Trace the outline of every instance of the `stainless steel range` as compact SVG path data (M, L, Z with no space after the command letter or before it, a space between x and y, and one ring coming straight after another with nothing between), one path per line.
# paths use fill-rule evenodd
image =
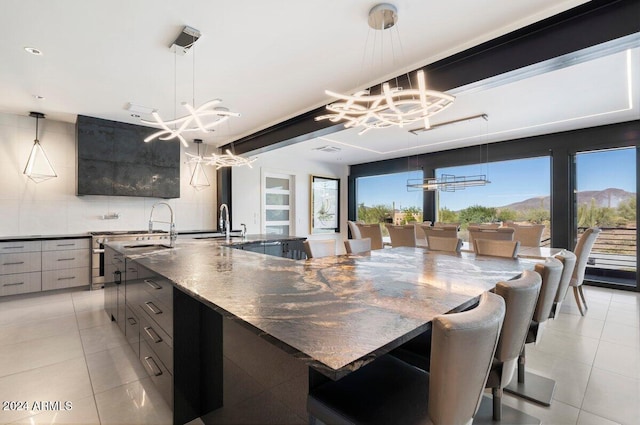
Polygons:
M105 280L104 253L104 244L108 242L133 241L155 241L165 239L169 240L169 233L158 230L153 230L152 232L139 230L135 231L113 231L91 232L92 238L92 242L91 247L92 251L91 260L92 274L91 289L99 289L104 287Z

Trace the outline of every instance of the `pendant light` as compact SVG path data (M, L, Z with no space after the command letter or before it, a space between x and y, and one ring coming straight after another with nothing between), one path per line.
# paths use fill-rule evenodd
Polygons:
M38 123L40 118L44 119L45 115L38 112L30 112L30 116L36 118L36 133L34 143L23 173L36 183L40 183L49 179L57 177L57 175L52 166L47 156L38 139Z
M194 143L197 147L197 156L187 153L185 154L190 158L189 162L194 164L194 168L190 182L190 185L195 189L199 191L211 186L203 166L207 164L199 152L200 146L203 142L202 139L194 139Z
M418 122L422 122L425 129L430 127L429 118L452 105L455 97L444 93L427 89L425 77L423 70L417 70L414 80L415 86L411 81L411 76L407 73L408 87L400 87L397 83L393 88L389 82L382 83L378 92L372 93L370 89L359 91L353 95L337 93L329 90L324 92L338 100L326 106L329 113L315 118L316 121L328 119L332 122L345 121L345 128L357 127L361 129L358 134L362 135L370 130L392 127L403 127ZM386 2L375 6L369 12L368 24L370 28L383 34L396 25L398 18L397 8L393 5ZM390 37L389 44L393 47L393 41Z

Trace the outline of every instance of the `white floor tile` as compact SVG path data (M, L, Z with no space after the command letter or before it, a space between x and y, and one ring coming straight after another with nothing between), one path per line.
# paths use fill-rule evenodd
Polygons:
M503 395L503 404L522 411L541 420L542 424L549 425L576 425L580 410L579 409L556 400L553 400L550 407L544 407L540 405L526 401L506 393Z
M569 314L558 314L555 318L548 321L546 325L548 329L568 334L574 336L582 336L599 339L601 336L605 321L577 315Z
M599 416L595 415L584 410L581 410L578 419L577 425L620 425L619 422L612 421Z
M619 344L640 349L640 329L637 327L607 321L603 329L601 340Z
M85 425L100 424L97 409L93 395L76 401L71 401L68 405L60 403L65 407L58 410L48 411L13 422L11 425L23 424L28 425L54 425L58 424L63 425Z
M75 313L72 301L70 297L67 299L38 304L31 304L27 306L18 308L0 309L0 326L5 326L18 325L36 321L41 322L55 317L69 315Z
M554 355L560 358L586 364L592 364L596 353L599 341L598 339L572 335L562 332L558 332L547 326L539 337L539 341L536 345L530 344L527 345L527 350L532 349Z
M46 337L49 337L61 334L67 334L71 332L77 334L78 330L77 320L75 314L55 317L48 320L29 322L22 324L16 324L5 326L0 329L0 346L19 343Z
M85 354L89 354L121 346L127 345L128 343L118 326L115 322L109 322L108 324L80 330L80 335L82 340L82 344L84 348Z
M33 369L57 363L74 358L83 356L82 346L78 332L74 331L61 335L33 340L15 344L0 346L0 376L6 376L15 373Z
M594 368L591 375L583 403L582 409L588 412L620 423L624 425L637 425L640 417L640 380L626 377L610 372Z
M638 328L640 325L640 306L635 304L622 303L618 302L612 302L609 309L606 321L621 324Z
M88 397L94 398L84 358L81 353L81 356L58 363L14 374L0 378L0 401L27 401L32 408L33 402L56 401L69 401L73 404ZM39 411L4 411L0 412L0 423L8 423L40 413Z
M605 341L601 341L597 352L594 367L612 372L632 378L640 379L640 350L634 347L631 347Z
M98 393L132 382L148 377L138 358L129 346L120 346L108 350L104 350L96 353L87 354L86 360L94 393Z
M94 327L101 326L109 325L112 321L103 309L100 310L93 310L83 311L76 313L77 323L79 329L86 329Z
M34 293L24 294L0 298L0 305L2 310L9 309L23 308L38 305L70 300L72 296L71 292L67 291L55 291L53 292L44 294L42 293Z
M172 424L172 412L155 387L150 378L145 379L128 384L100 393L95 396L100 418L102 424L125 424L129 425L144 424Z

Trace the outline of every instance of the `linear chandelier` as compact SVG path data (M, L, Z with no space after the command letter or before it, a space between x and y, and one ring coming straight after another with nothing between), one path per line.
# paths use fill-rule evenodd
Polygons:
M490 182L485 175L462 176L458 176L447 174L442 174L438 180L438 178L416 179L407 179L407 191L434 191L438 190L446 192L454 192L459 190L463 190L468 187L483 186Z
M372 94L370 89L359 91L352 95L341 94L326 90L326 94L339 100L326 106L329 113L315 118L316 121L327 119L333 122L346 121L344 128L361 127L360 135L372 129L378 129L392 127L401 127L420 121L424 122L424 128L429 128L429 118L452 105L455 99L453 96L433 90L427 90L426 85L424 71L419 69L415 75L417 82L417 88L413 88L409 79L409 88L393 87L387 82L382 83L380 93ZM394 26L398 19L396 7L390 4L384 3L375 6L370 10L368 22L371 29L384 31Z
M44 119L45 115L38 112L30 112L30 116L36 118L36 133L34 143L32 148L23 173L36 183L39 183L57 177L57 175L38 139L38 122L40 118Z
M219 106L221 99L215 99L208 101L196 108L195 103L195 48L192 53L193 61L193 76L192 85L193 89L192 104L182 101L182 106L187 110L188 114L184 116L164 121L156 109L151 112L153 120L140 119L143 124L158 126L162 129L146 137L143 142L149 142L155 139L164 140L178 139L186 149L189 146L183 134L190 132L207 132L226 121L231 117L240 117L239 113L229 111L229 109ZM176 59L178 54L183 55L187 53L201 36L200 31L194 28L185 26L180 34L174 41L170 47L174 54L174 103L176 95Z
M212 154L212 155L203 157L203 159L207 165L211 165L216 167L216 170L223 167L238 166L242 166L246 165L250 168L253 168L251 164L257 160L257 158L250 159L235 155L228 149L226 149L224 154Z

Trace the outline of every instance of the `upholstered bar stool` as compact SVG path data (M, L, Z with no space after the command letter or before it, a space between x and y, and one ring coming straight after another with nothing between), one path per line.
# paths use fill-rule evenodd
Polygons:
M513 241L515 229L506 227L503 227L495 229L488 229L480 227L468 226L469 240L469 246L473 249L475 249L474 242L475 239L503 240Z
M364 238L362 239L349 239L344 241L345 247L347 254L352 254L363 253L371 251L371 238Z
M336 255L336 243L333 239L325 240L305 240L303 244L305 252L308 258L316 258Z
M391 243L392 247L398 247L402 246L411 247L415 247L416 245L415 229L413 225L397 225L385 224L386 227L389 233L391 239Z
M455 425L470 424L478 409L496 347L505 312L504 301L499 295L484 292L476 309L464 312L437 316L433 319L432 352L432 371L428 373L391 356L384 356L339 380L327 382L310 389L307 402L310 424L324 423L329 424L416 424Z
M550 315L550 318L554 318L560 310L562 303L566 296L568 289L575 268L577 256L570 251L565 250L558 254L554 257L563 263L563 270L558 289Z
M382 234L382 230L379 224L367 224L355 223L360 232L361 238L371 238L371 250L379 249L383 248Z
M550 257L544 263L536 264L535 269L542 277L542 284L541 289L523 348L518 360L518 374L504 390L513 394L546 406L550 405L555 387L554 380L525 371L525 356L526 344L537 342L541 336L543 328L550 315L562 275L563 267L561 260Z
M477 255L481 255L511 258L516 258L518 253L519 245L520 245L518 241L502 240L480 239L474 239L474 250Z
M577 258L574 272L569 284L573 289L575 300L581 315L583 316L588 308L582 287L586 269L587 262L593 246L597 238L601 231L599 228L588 228L582 235L578 241L574 251Z

